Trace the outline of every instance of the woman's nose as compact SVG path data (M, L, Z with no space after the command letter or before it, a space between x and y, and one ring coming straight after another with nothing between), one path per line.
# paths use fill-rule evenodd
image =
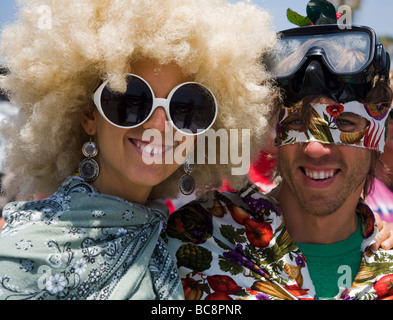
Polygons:
M143 123L143 127L146 129L156 129L160 131L161 132L165 132L169 126L168 127L167 121L168 121L166 113L164 108L162 107L157 107L147 121Z

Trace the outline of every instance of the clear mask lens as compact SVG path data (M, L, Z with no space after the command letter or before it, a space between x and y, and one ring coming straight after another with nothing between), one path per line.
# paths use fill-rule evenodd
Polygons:
M372 41L368 33L360 31L354 31L352 32L327 34L307 35L284 36L280 39L270 62L270 68L271 72L274 77L284 77L292 74L303 65L309 56L316 55L321 55L326 65L330 68L332 72L339 74L355 73L361 71L366 64L370 59L370 49Z

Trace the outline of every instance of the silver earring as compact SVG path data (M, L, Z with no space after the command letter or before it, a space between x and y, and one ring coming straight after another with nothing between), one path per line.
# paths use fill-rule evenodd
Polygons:
M180 192L184 195L190 195L195 189L195 181L191 174L195 169L196 165L187 159L186 159L183 166L184 168L185 174L180 178L179 183L179 188Z
M98 149L96 144L92 141L92 138L90 138L90 141L84 144L82 148L82 152L86 158L80 162L79 167L79 174L85 181L89 182L93 181L98 177L99 173L99 166L97 162L93 159L98 153Z

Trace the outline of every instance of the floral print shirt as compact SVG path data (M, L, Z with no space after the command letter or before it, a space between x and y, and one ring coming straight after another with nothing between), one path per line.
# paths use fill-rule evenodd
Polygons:
M225 192L210 192L202 198L194 201L174 212L169 219L167 233L169 237L168 246L176 257L186 299L224 300L239 299L274 300L315 299L316 293L307 266L305 257L290 237L285 227L278 203L262 193L254 184L237 193ZM356 210L362 224L363 241L361 247L362 259L359 271L350 289L341 288L335 299L393 299L393 251L378 250L373 252L369 247L375 240L378 231L371 211L363 202L359 202Z

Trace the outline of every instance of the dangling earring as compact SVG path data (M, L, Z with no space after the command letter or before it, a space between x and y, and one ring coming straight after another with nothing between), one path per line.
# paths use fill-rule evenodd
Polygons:
M99 166L97 162L93 159L92 158L96 156L98 154L98 150L97 146L92 140L90 137L90 141L84 144L82 148L82 153L88 158L86 158L80 162L79 167L79 174L81 178L88 182L94 181L98 176L99 174Z
M195 181L191 174L195 169L196 165L190 161L191 160L186 159L183 166L184 168L185 174L180 178L179 183L179 188L180 192L184 195L190 195L195 189Z

